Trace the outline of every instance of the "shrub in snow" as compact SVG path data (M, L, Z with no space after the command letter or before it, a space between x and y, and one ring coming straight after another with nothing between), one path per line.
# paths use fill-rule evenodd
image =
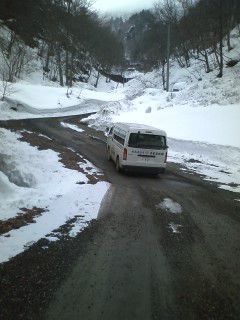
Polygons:
M148 107L145 112L147 113L151 113L152 109L151 107Z

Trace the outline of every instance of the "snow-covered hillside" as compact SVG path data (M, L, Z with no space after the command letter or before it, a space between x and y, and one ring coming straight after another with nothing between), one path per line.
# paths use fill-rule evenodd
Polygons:
M159 69L147 74L140 74L122 88L118 90L125 95L125 100L118 104L118 108L111 103L103 107L98 114L91 117L89 122L93 125L100 123L115 121L141 122L161 128L166 130L169 136L175 138L240 147L240 128L238 124L240 117L240 62L233 67L228 67L225 65L223 78L217 78L218 69L206 74L201 61L192 59L190 68L181 68L175 60L171 62L170 79L172 92L168 93L164 91L161 85L161 73ZM234 59L240 60L240 33L238 27L232 31L232 42L234 49L229 52L225 49L225 60Z
M171 92L164 91L161 85L162 81L160 69L149 73L136 75L135 79L126 84L124 88L117 90L125 95L125 99L118 102L105 104L98 113L84 120L94 127L103 128L115 122L131 122L148 124L166 130L169 137L169 160L183 164L190 170L203 174L207 180L219 182L222 188L238 192L240 191L240 128L239 124L240 116L240 62L233 67L229 67L225 64L223 78L217 78L218 70L214 69L211 73L206 73L201 61L192 59L190 68L181 68L176 61L171 60ZM240 35L239 28L235 28L231 34L231 41L234 49L229 52L224 50L225 63L231 59L240 60Z

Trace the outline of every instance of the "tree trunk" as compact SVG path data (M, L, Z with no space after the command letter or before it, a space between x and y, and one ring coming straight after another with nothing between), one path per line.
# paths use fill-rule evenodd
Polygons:
M7 52L7 58L9 59L11 55L13 44L14 46L15 39L16 37L14 32L12 30L11 34L11 38L10 41L8 45Z
M165 72L165 59L162 64L162 80L163 90L166 90L166 86L164 85L166 85Z
M88 83L92 73L92 68L90 68L89 77L88 75L87 83Z
M180 67L183 68L185 67L185 65L182 61L180 55L178 58L177 56L177 61Z
M66 53L65 70L65 76L66 80L65 82L68 87L69 85L69 58L68 45L67 45L66 49ZM71 0L67 0L67 13L70 14L72 1ZM66 38L68 41L69 37L69 33L68 24L66 27Z
M42 41L38 47L38 55L41 57L43 57L44 47L44 42Z
M214 48L214 53L216 60L218 68L220 66L220 62L219 57L217 52L217 48Z
M74 52L72 52L71 57L71 62L70 67L69 78L68 83L69 81L69 86L72 87L73 83L73 74L74 60Z
M97 88L100 76L100 72L98 71L96 82L94 86L96 88Z
M220 7L219 24L219 35L220 47L219 45L220 55L219 72L220 73L216 76L219 78L222 78L223 74L223 0L220 0Z
M208 73L212 71L210 68L209 62L208 55L206 50L204 50L204 54L206 66L206 73Z
M57 61L58 69L59 77L60 85L63 86L64 86L63 77L62 65L61 60L60 48L57 48Z
M52 49L50 44L48 47L46 59L45 64L44 70L45 69L44 71L47 72L49 72L49 67L50 57L51 51Z
M228 51L230 51L234 48L231 45L231 39L230 35L231 31L235 25L234 20L234 11L235 13L237 9L236 5L237 7L237 3L236 1L234 6L234 3L232 6L229 2L229 9L230 13L229 11L230 16L228 25L228 29L229 31L227 33L227 43Z
M228 52L229 52L233 49L231 45L230 35L230 31L228 31L227 36L227 42Z
M170 26L170 22L168 23L167 40L167 72L166 87L166 91L169 92L170 86L169 88L170 74L170 34L171 30Z
M65 63L65 76L66 80L65 83L68 87L69 83L69 54L67 49L66 51L66 53L65 60L66 58Z
M187 53L183 56L185 57L186 65L189 69L190 66L190 63L189 54Z
M20 78L20 77L22 70L24 62L24 54L23 56L22 54L21 59L19 59L18 64L16 70L16 74L14 75L18 78Z

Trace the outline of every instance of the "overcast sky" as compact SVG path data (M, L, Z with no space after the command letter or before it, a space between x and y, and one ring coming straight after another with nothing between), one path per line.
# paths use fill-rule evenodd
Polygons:
M113 13L117 14L126 13L134 11L138 11L143 9L147 9L152 7L154 2L156 2L156 0L94 0L96 1L93 7L102 13Z

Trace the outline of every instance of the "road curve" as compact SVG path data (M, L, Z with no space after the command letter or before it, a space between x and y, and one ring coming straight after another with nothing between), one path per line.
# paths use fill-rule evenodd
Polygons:
M240 319L240 207L239 202L235 201L236 195L229 192L217 189L215 185L203 182L199 176L183 173L175 164L170 164L166 174L158 177L131 175L122 175L115 172L114 165L106 160L104 137L99 133L85 126L81 126L85 130L82 134L60 126L61 118L57 119L45 119L23 120L22 125L30 130L40 132L80 153L102 170L111 186L102 204L98 219L96 232L86 245L84 252L77 260L66 280L62 283L45 313L44 320L65 320L69 319L100 320L202 319ZM182 206L182 212L175 214L160 208L159 203L168 197ZM179 233L173 233L171 226L179 225ZM76 118L70 117L66 121L76 121Z

